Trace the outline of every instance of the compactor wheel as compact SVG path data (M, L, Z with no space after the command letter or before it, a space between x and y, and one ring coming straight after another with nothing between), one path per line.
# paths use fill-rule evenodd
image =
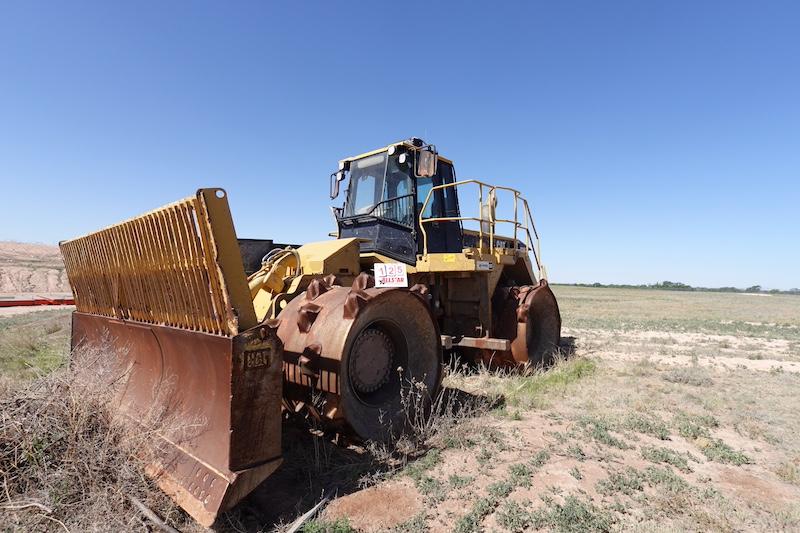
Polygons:
M372 279L362 275L349 287L326 285L322 291L315 290L291 301L281 313L278 334L284 342L289 361L297 360L298 369L305 363L306 375L297 379L291 362L286 374L292 387L300 385L313 391L331 387L324 369L335 371L338 397L335 410L330 410L338 420L342 419L362 439L384 441L401 433L408 418L402 399L404 395L417 394L416 407L423 411L438 391L441 379L441 348L439 332L423 293L406 289L375 288Z
M401 433L408 416L412 417L424 413L405 413L402 398L417 394L423 395L423 402L411 402L417 407L422 407L437 393L441 377L441 351L438 331L425 303L421 299L406 291L389 289L362 309L353 326L344 350L341 368L341 404L346 420L361 437L373 440L386 440Z
M541 280L538 285L532 286L511 287L500 289L493 303L495 310L495 328L497 336L512 340L510 353L497 354L494 360L501 364L531 368L547 366L552 363L560 343L561 319L557 302L546 280Z

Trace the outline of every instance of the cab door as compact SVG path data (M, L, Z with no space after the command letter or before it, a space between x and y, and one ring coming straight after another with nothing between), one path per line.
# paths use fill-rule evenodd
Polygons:
M444 184L453 183L455 179L453 167L450 163L439 161L437 175L430 177L416 177L416 190L417 214L421 214L424 219L432 218L459 217L459 209L456 189L452 187L435 190L423 213L422 210L424 202L432 188ZM458 253L462 251L463 245L463 235L461 221L438 221L425 223L425 228L429 253ZM418 253L422 254L424 250L424 239L418 226L419 237L418 242Z

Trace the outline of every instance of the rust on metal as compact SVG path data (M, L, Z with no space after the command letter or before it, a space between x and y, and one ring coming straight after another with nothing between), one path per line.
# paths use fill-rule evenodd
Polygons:
M300 368L302 374L310 378L319 378L318 367L319 360L322 350L320 343L314 343L307 347L298 358L298 365Z
M483 361L494 365L505 366L545 365L549 363L558 347L560 337L561 317L556 300L546 280L542 279L537 285L501 288L492 300L493 312L494 336L511 341L509 349L504 349L485 347L481 353Z
M365 291L360 289L352 289L348 292L346 301L343 308L343 318L350 320L356 318L362 308L370 298L369 294Z
M364 290L375 287L375 280L373 276L366 272L361 272L354 280L352 284L352 289Z
M350 290L347 295L347 299L344 305L343 317L348 320L356 318L362 308L371 297L367 289L375 287L375 282L374 277L365 272L361 272L353 281Z
M507 339L484 337L471 337L463 336L450 339L451 346L474 348L485 350L506 351L511 349L512 342Z
M297 326L300 331L304 333L308 332L322 309L320 305L310 301L306 301L300 308L297 318ZM315 297L320 295L318 293Z
M315 278L309 284L306 290L306 299L312 301L320 295L330 289L331 285L325 279Z
M200 189L196 195L94 233L59 243L77 308L73 315L72 350L90 347L105 357L106 374L115 383L124 383L117 394L118 409L136 423L150 424L153 412L162 414L166 421L151 429L157 436L152 446L157 457L147 469L161 487L201 524L209 527L219 513L231 508L277 468L281 460L281 415L283 348L277 334L277 322L257 325L225 193L222 189Z
M161 442L153 447L160 456L148 469L162 489L170 495L201 524L209 526L220 512L229 509L274 471L280 463L281 428L280 424L282 347L274 329L263 326L254 328L234 337L227 337L76 312L73 316L72 349L91 346L100 348L107 360L108 376L109 381L125 381L117 399L120 410L136 421L149 421L154 413L164 413L163 427L156 428Z
M312 404L312 393L324 393L327 399L319 412L324 416L342 417L361 438L383 439L402 424L396 418L402 411L399 405L401 379L420 381L434 394L441 379L441 338L428 305L407 289L370 288L371 276L364 275L354 281L352 287L333 286L312 301L321 308L316 318L306 329L298 327L298 320L309 302L305 293L289 302L279 315L281 322L277 332L284 345L284 394L291 402L302 403L305 409ZM307 350L311 346L319 346L319 357L314 361ZM349 306L358 301L355 313ZM303 365L313 370L304 372ZM309 410L311 416L317 415Z

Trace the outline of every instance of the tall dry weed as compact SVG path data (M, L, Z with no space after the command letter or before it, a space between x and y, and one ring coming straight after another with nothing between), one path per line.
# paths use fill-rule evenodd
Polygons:
M171 422L163 408L155 409L138 423L118 414L116 406L118 388L124 386L124 370L107 363L121 359L105 349L85 349L74 353L71 365L31 382L6 389L0 397L0 530L34 531L49 530L84 531L125 531L146 529L140 514L130 503L130 497L138 499L170 523L182 526L186 516L144 473L145 465L153 460L158 440L156 433Z

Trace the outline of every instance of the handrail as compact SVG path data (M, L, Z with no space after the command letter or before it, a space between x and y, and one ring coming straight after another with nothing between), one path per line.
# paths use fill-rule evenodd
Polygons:
M427 257L428 251L428 236L425 227L425 223L440 222L451 222L473 221L478 222L478 231L479 237L478 244L480 253L484 254L484 223L488 223L489 250L494 250L495 224L500 223L507 223L512 225L514 229L513 240L515 252L519 251L518 230L524 230L526 238L526 249L533 253L540 279L546 279L546 271L540 260L541 255L539 236L527 201L518 190L508 187L491 185L476 179L470 179L434 186L429 190L420 210L419 219L419 224L423 237L423 252ZM447 188L454 188L470 184L477 184L479 189L479 217L432 217L426 218L423 214L428 206L435 191ZM484 218L483 214L484 200L484 188L488 189L487 199L496 201L496 191L504 191L512 193L514 198L514 220L496 218L493 205L488 209L489 219ZM524 213L522 222L519 221L519 206L521 202Z

